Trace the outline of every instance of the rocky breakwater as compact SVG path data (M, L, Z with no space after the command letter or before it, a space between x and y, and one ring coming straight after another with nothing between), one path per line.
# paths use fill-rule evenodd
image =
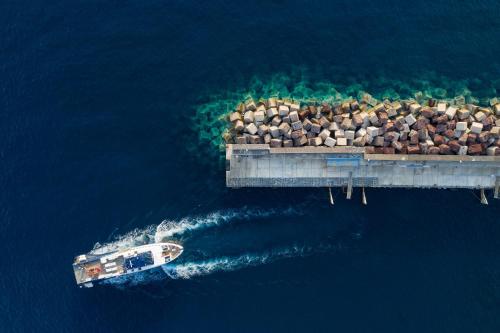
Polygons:
M500 156L500 100L494 98L485 106L466 104L463 98L444 101L430 99L420 103L415 100L389 100L379 101L366 93L362 98L343 101L338 103L314 102L302 103L288 99L269 98L256 101L251 98L239 104L236 110L229 114L230 129L224 133L224 138L227 143L247 144L268 144L272 147L333 146L348 146L365 147L366 153L393 154L491 155Z

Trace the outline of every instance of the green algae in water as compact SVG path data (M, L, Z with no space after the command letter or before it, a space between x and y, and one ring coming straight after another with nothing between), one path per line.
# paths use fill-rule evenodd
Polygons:
M421 102L431 98L452 102L457 99L464 99L466 103L481 104L488 104L489 99L495 96L500 88L500 80L493 81L488 85L478 78L467 80L453 80L432 72L426 73L419 78L415 77L402 80L394 79L384 76L368 79L361 77L343 79L336 82L327 79L317 80L306 70L302 68L290 74L279 73L274 75L256 76L249 80L247 88L241 86L229 89L222 93L218 92L203 97L204 102L196 106L196 112L192 118L193 128L197 133L200 146L208 146L203 152L222 159L225 145L223 137L230 125L227 114L234 111L240 103L252 97L255 102L273 97L293 100L302 103L316 103L327 102L332 104L355 98L361 99L367 93L377 100L385 100L414 99Z

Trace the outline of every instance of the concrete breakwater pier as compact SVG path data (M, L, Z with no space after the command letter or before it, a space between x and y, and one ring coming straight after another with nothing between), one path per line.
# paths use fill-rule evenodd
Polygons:
M500 156L415 155L381 154L368 154L365 147L333 147L272 148L266 144L227 144L226 149L226 185L233 188L248 187L346 187L348 199L354 188L382 187L427 188L457 188L480 189L483 197L485 189L493 189L495 198L499 197L500 177Z
M346 187L348 199L355 187L362 188L365 203L364 188L371 187L442 188L457 188L480 189L482 202L486 204L485 189L493 189L495 199L499 196L500 176L500 104L497 99L492 99L489 106L466 105L460 97L450 101L427 100L423 103L413 100L379 102L368 95L359 100L354 99L333 105L326 103L295 103L291 100L269 99L256 102L251 99L239 105L237 110L229 115L230 129L223 135L226 142L226 183L228 187Z

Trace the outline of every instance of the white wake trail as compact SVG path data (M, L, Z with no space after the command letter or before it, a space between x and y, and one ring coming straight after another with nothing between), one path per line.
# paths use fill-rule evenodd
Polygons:
M251 208L231 209L213 212L205 216L198 216L184 218L179 221L173 221L165 220L156 228L155 241L158 242L162 241L163 239L181 235L187 232L204 229L224 224L234 220L247 220L265 218L272 216L283 215L300 214L300 212L293 208L290 207L285 209L255 209Z
M95 254L100 254L114 251L135 246L145 245L146 244L151 243L151 239L153 239L156 232L156 226L149 226L144 229L135 229L123 235L117 236L113 241L101 244L102 243L97 242L94 246L90 253Z
M212 212L206 215L195 216L182 218L181 220L166 220L158 225L152 225L142 229L136 229L126 234L116 237L113 241L105 243L96 243L90 252L94 254L104 253L155 242L162 242L191 231L200 230L221 225L228 223L233 220L248 220L265 218L275 216L299 215L302 213L293 207L284 208L280 209L276 208L272 209L260 209L244 207L240 209L230 209Z
M218 272L224 272L233 271L241 269L270 263L282 259L307 256L314 253L323 252L331 248L331 246L303 247L296 246L288 248L280 249L259 254L246 254L234 257L223 257L202 261L181 263L162 266L165 273L172 279L189 279L193 277L207 275Z
M204 276L220 272L229 272L251 267L267 264L280 260L289 258L304 257L319 253L331 252L333 250L341 248L341 246L325 245L321 245L313 246L294 246L261 253L249 253L238 256L225 256L207 260L187 262L176 264L174 263L161 266L162 270L152 270L110 279L103 282L103 284L112 285L121 288L125 288L131 286L143 285L155 281L161 281L167 278L178 280L179 279L189 279L200 276Z

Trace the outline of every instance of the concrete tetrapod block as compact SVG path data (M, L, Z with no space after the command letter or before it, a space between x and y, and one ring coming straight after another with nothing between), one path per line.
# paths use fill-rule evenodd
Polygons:
M490 135L489 131L483 131L479 134L478 138L479 142L483 143L487 143L490 137Z
M302 122L303 124L303 128L308 131L310 130L312 126L312 122L308 119L307 118Z
M482 145L480 144L473 144L469 146L468 150L468 154L471 155L480 155L483 149Z
M252 111L247 111L246 113L245 111L244 118L244 122L247 123L253 123L254 121L254 112Z
M389 131L391 132L386 132L384 135L384 139L389 142L398 141L400 134L399 133L394 131Z
M435 115L435 111L431 108L429 107L423 107L420 112L420 114L426 118L431 118Z
M276 126L271 126L269 130L271 135L273 138L277 138L281 135L280 132L279 128Z
M355 136L355 132L351 130L348 130L344 132L345 136L346 139L350 140L354 140Z
M302 130L295 130L297 131L292 131L291 133L291 137L292 139L296 139L302 137L304 134Z
M331 126L328 128L331 132L334 131L335 131L340 129L339 125L335 122L333 122L329 125Z
M289 124L287 123L283 123L278 126L278 127L280 131L281 134L284 134L288 132L291 128Z
M491 146L493 147L488 147L487 150L487 155L490 156L496 156L500 155L500 148L495 146Z
M356 127L358 127L362 126L363 122L363 119L360 114L354 114L352 117L352 125Z
M449 146L445 144L441 144L440 146L439 144L439 153L442 155L447 155L451 154L451 150Z
M416 121L416 119L414 115L412 114L408 114L405 118L405 122L410 126L412 126Z
M368 118L371 124L374 125L378 125L379 123L379 119L376 113L374 112L372 112L368 114Z
M366 136L360 136L362 137L357 137L357 138L353 140L353 144L354 146L361 147L365 146L366 142Z
M263 136L264 136L264 135L269 133L269 126L264 124L263 124L258 127L258 135Z
M490 131L490 133L493 137L498 138L500 135L500 127L498 126L494 126Z
M397 116L398 114L397 110L392 107L391 107L387 110L387 114L389 118L393 118Z
M323 141L327 139L326 138L330 137L330 133L331 134L329 130L325 129L324 129L319 133L319 137L321 137Z
M308 142L309 145L312 146L320 146L322 143L323 142L321 138L320 137L316 137L314 138L310 138Z
M377 104L373 107L373 111L376 113L378 113L385 110L385 107L383 103L379 103Z
M470 129L472 133L480 134L483 128L483 123L473 122Z
M432 146L433 147L429 147L427 151L427 154L432 155L438 155L440 153L440 149L438 147Z
M420 154L421 152L420 146L416 145L410 145L407 147L408 153L409 154Z
M288 115L289 113L289 107L285 105L280 105L278 109L279 115L279 116L283 117Z
M397 141L393 141L391 144L392 147L396 149L394 150L401 151L403 149L403 145L402 143Z
M392 108L396 110L397 113L401 112L403 108L401 103L399 101L395 101L391 103Z
M261 110L259 111L255 111L254 114L254 121L257 122L263 122L265 119L265 111Z
M347 139L345 138L337 138L337 140L336 144L339 146L346 146L347 144Z
M292 129L295 130L299 130L303 128L303 126L302 122L298 121L294 122L292 122Z
M308 142L308 138L307 140L306 136L302 136L302 137L292 140L294 141L294 146L303 146L307 144Z
M470 111L466 109L463 108L459 110L458 111L457 113L458 119L463 120L469 118L470 114Z
M344 113L350 112L351 111L350 104L349 102L343 102L340 106L341 111Z
M350 105L350 109L353 111L358 110L360 106L359 107L359 102L356 100L355 100L351 102Z
M384 137L380 136L376 136L376 138L375 136L372 142L372 145L381 147L382 146L384 145Z
M253 144L260 144L264 141L263 140L260 136L256 135L251 135L249 139L250 143Z
M346 130L350 128L352 124L352 119L346 118L344 118L340 126L340 128Z
M293 111L298 112L300 109L300 105L296 103L292 103L291 105L290 103L290 111Z
M421 110L422 106L420 104L416 103L412 103L409 107L411 113L414 114L415 114Z
M373 137L377 136L379 132L379 128L372 126L368 127L366 129L367 134L371 136L372 137Z
M334 147L336 143L336 140L330 137L328 137L324 140L324 144L329 147Z
M457 140L452 140L448 142L448 144L450 148L453 152L458 153L460 149L461 145L459 144Z
M453 119L455 117L457 110L457 108L452 106L448 107L448 108L445 113L448 118L449 119Z
M267 108L266 113L267 117L270 119L275 118L273 117L278 116L278 111L276 107L272 107L268 109Z
M463 131L467 130L467 122L458 122L456 123L456 127L455 129L459 131Z
M274 148L281 147L282 145L282 140L280 139L271 139L270 146Z
M500 103L499 103L497 104L496 104L493 106L494 112L496 116L500 116Z
M238 120L242 120L242 117L240 113L238 112L234 112L230 114L230 121L233 122L237 121Z
M298 122L299 120L299 116L297 111L293 111L289 113L289 117L291 122L293 123L294 122Z
M281 123L282 122L281 117L277 116L276 116L272 119L271 124L274 126L279 126Z
M322 128L328 128L330 126L330 122L327 118L323 116L323 117L320 118L319 123Z
M312 133L319 134L321 130L321 126L318 124L312 124L310 130Z
M441 102L437 104L437 112L440 116L441 115L446 113L446 109L447 105L445 102Z
M480 111L474 114L474 118L479 122L481 122L486 118L486 114Z
M468 147L469 146L460 146L460 148L458 152L458 155L467 155Z
M334 132L334 137L338 139L339 138L345 138L345 131L340 129Z
M250 99L246 101L245 106L246 110L252 110L250 111L256 110L256 105L254 100L250 98Z
M355 133L355 137L362 137L366 135L367 134L367 130L363 128L361 128Z
M253 123L251 123L247 125L246 128L245 128L247 132L253 135L257 133L258 130L257 126Z
M237 120L235 123L234 127L237 132L239 132L243 131L245 127L243 122L241 120Z

